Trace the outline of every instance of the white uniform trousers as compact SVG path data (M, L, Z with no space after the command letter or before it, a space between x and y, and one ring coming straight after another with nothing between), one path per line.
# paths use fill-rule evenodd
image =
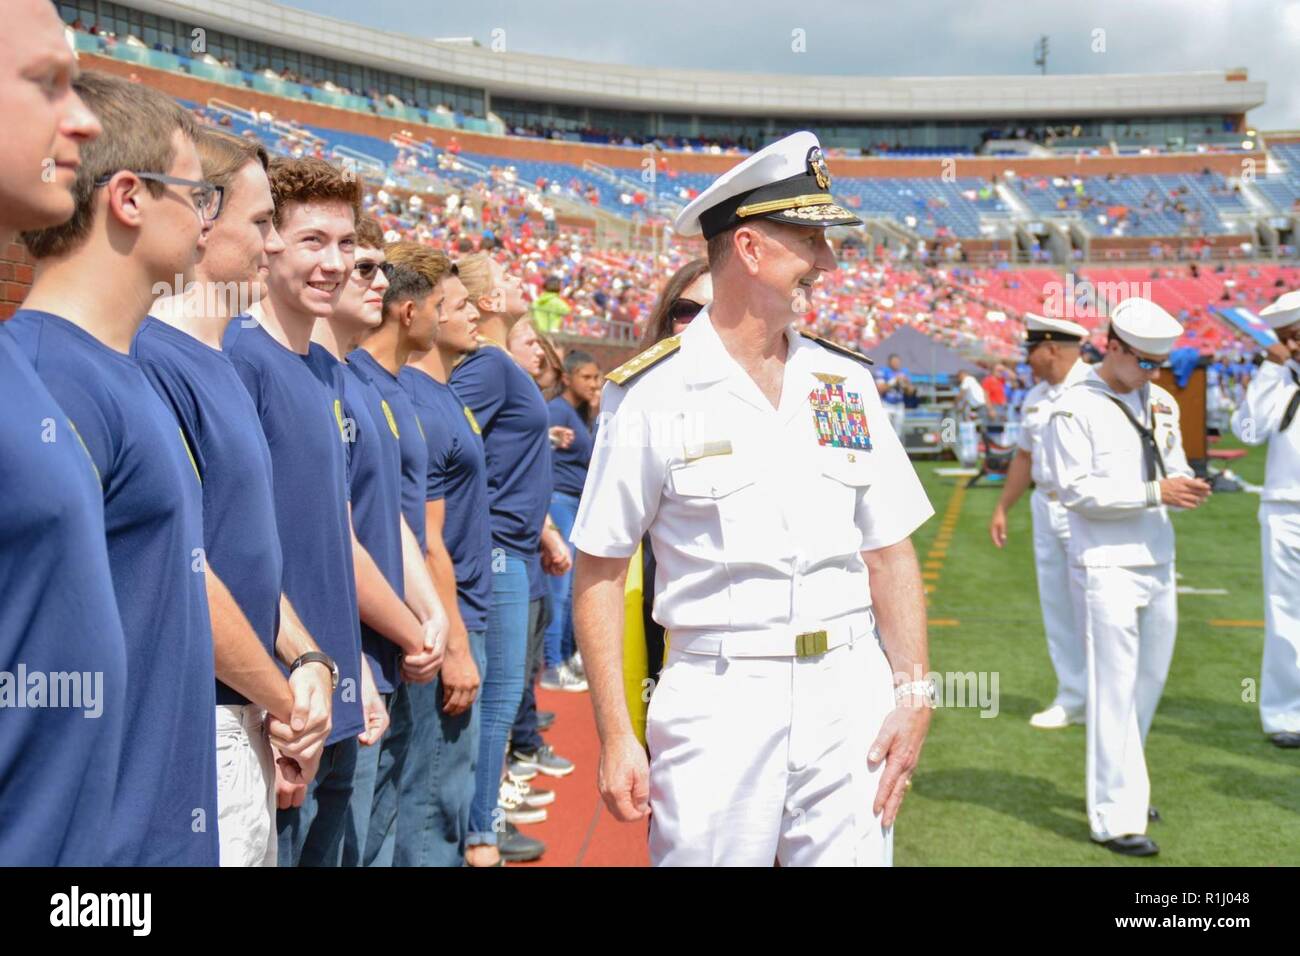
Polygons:
M221 866L251 867L258 866L273 867L277 865L275 771L272 750L264 729L265 710L250 705L217 705L216 712L217 785L219 860Z
M885 829L872 810L884 763L869 768L867 756L885 717L894 707L892 672L876 638L870 633L815 657L728 657L684 652L673 646L648 708L646 738L650 753L650 856L653 865L698 866L848 866L886 866L892 864L892 828Z
M1085 643L1074 612L1074 602L1070 594L1073 585L1068 558L1069 530L1067 510L1041 490L1035 490L1030 498L1033 523L1033 541L1039 599L1049 655L1057 678L1057 688L1053 704L1060 705L1071 715L1083 714L1086 707L1087 676Z
M1259 700L1264 733L1300 732L1300 505L1280 502L1263 502L1260 507L1261 536L1266 629Z
M1074 567L1076 604L1086 641L1088 681L1087 710L1086 802L1091 832L1096 840L1106 840L1128 834L1145 834L1149 804L1150 784L1144 754L1145 740L1162 693L1172 657L1177 628L1177 600L1174 564L1146 567Z

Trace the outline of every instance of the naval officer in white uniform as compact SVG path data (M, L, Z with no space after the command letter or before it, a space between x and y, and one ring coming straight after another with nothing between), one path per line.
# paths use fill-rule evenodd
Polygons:
M1045 450L1051 481L1068 513L1071 562L1078 620L1085 639L1088 670L1086 800L1092 838L1118 854L1152 856L1159 848L1145 833L1149 817L1155 820L1143 747L1169 670L1177 628L1174 533L1166 507L1195 508L1207 499L1210 485L1194 477L1183 448L1176 400L1152 381L1183 329L1177 320L1152 302L1131 297L1113 308L1104 360L1060 398L1048 423Z
M680 214L676 232L707 238L715 301L683 331L611 373L602 398L602 421L572 536L578 552L575 582L576 629L602 740L598 785L610 810L625 822L651 816L650 855L655 865L888 865L892 858L892 826L927 732L935 690L928 681L924 594L910 534L934 512L880 402L865 357L803 333L794 324L820 274L836 267L823 227L860 223L829 193L830 175L815 136L801 131L761 150L717 180ZM650 760L632 732L624 696L621 658L626 564L647 530L657 559L653 617L669 631L670 653L649 705L646 734Z
M1300 299L1300 290L1287 293L1259 313L1280 339L1265 351L1265 359L1248 386L1244 402L1231 417L1232 432L1246 444L1268 443L1265 479L1258 516L1261 528L1266 631L1259 699L1263 729L1276 746L1288 748L1300 748L1300 420Z
M1050 706L1030 717L1030 725L1048 730L1084 722L1087 684L1085 645L1074 615L1068 557L1069 531L1067 513L1050 481L1043 450L1043 435L1056 402L1065 391L1087 375L1089 368L1080 358L1080 345L1089 332L1079 323L1027 313L1025 317L1027 360L1037 381L1024 398L1018 450L1009 468L1004 488L990 521L990 535L996 547L1004 548L1007 538L1007 514L1031 483L1035 486L1031 497L1032 535L1039 600L1050 659L1057 678L1057 688Z

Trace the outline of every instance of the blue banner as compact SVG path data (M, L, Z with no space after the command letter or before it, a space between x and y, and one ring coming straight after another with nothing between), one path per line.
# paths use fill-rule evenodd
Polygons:
M1212 310L1236 330L1244 333L1251 337L1256 343L1263 347L1277 343L1278 339L1266 322L1249 309L1237 307L1227 308L1216 307Z

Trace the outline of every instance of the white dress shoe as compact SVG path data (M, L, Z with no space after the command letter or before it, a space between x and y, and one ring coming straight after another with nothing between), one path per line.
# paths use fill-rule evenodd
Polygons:
M1072 724L1084 724L1084 714L1069 713L1062 705L1054 704L1045 710L1035 714L1031 717L1029 722L1031 726L1042 729L1060 729Z

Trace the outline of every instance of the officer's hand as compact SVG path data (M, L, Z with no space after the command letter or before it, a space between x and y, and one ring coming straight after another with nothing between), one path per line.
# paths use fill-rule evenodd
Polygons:
M874 770L883 759L886 766L881 777L873 807L873 814L883 814L881 822L884 827L893 826L928 731L932 711L916 697L904 699L886 718L868 756L869 765Z
M598 789L611 813L621 822L636 822L650 815L649 796L649 769L645 749L633 734L611 738L602 745L598 771Z
M996 547L1000 548L1004 547L1007 540L1007 514L999 504L994 510L989 529L990 536Z
M1166 505L1183 509L1194 509L1203 503L1211 493L1210 485L1201 479L1180 477L1172 477L1160 480L1161 502Z

